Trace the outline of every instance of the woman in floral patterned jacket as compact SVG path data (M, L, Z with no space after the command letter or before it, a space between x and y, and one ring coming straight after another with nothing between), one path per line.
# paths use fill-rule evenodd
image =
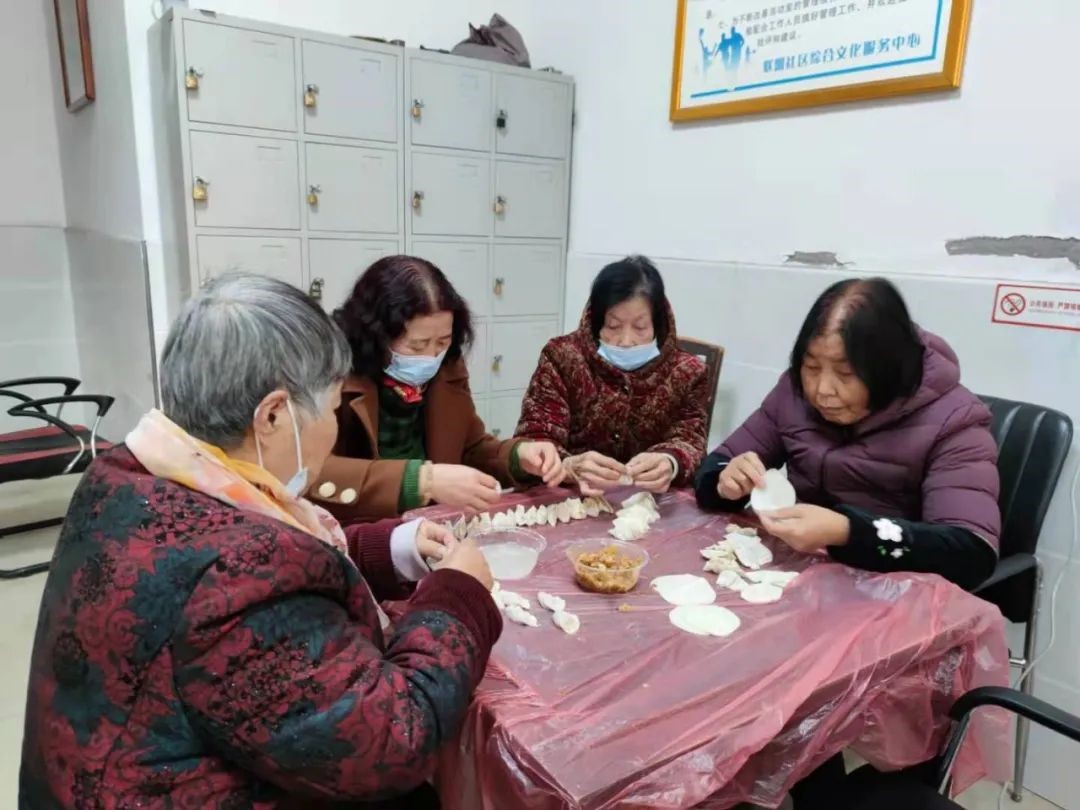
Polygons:
M705 454L708 430L706 408L709 391L704 363L678 348L675 321L660 274L648 258L633 256L605 266L595 280L578 330L547 343L527 391L516 436L554 442L564 457L564 468L586 494L596 494L621 484L632 484L655 493L690 483Z
M94 460L74 496L45 587L33 653L20 783L20 807L266 808L361 803L366 807L434 807L438 800L426 785L439 747L457 732L502 624L488 591L491 575L477 548L428 523L381 523L342 529L329 514L301 497L333 447L341 385L351 366L348 344L330 318L297 289L265 277L237 276L216 281L188 304L170 334L162 360L163 411L147 414L120 448ZM391 628L376 598L409 598L400 619ZM426 556L442 559L439 571L427 574Z

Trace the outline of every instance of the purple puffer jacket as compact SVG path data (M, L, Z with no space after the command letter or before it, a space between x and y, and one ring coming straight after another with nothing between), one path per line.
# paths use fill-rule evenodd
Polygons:
M925 347L923 380L914 396L897 401L848 428L828 424L796 391L787 371L757 410L716 451L730 457L754 450L769 469L785 464L800 501L828 506L842 503L881 516L964 527L997 548L1000 529L997 447L989 429L992 414L978 398L960 384L960 368L955 354L943 338L921 331Z

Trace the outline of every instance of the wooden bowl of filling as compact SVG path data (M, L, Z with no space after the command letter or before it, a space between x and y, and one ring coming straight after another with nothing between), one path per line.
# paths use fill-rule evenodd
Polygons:
M649 554L642 548L627 542L605 539L591 539L573 543L566 552L574 568L576 583L584 590L597 593L616 594L629 592L636 587L642 571L649 560Z

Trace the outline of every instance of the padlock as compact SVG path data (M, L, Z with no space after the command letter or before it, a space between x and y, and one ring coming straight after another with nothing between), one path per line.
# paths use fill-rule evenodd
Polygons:
M418 119L421 117L424 104L422 100L414 98L411 109L411 114L414 119Z
M492 372L499 373L501 369L501 365L504 357L500 354L493 357L492 368Z
M197 202L205 202L208 198L208 189L207 191L208 182L200 177L196 177L192 189L192 199Z
M494 213L497 215L501 215L505 213L506 205L506 200L502 195L497 196L495 202L493 206Z
M306 84L303 100L304 106L307 108L312 108L316 106L317 102L317 95L319 91L318 86L314 84Z
M415 210L420 210L422 202L424 198L424 192L420 191L414 191L412 197L412 208Z
M321 193L321 187L318 185L310 185L308 194L307 195L307 203L311 206L316 206L319 201L319 193Z
M495 279L494 286L494 295L501 297L503 294L505 283L505 279L500 277Z
M496 126L498 130L503 130L507 127L507 123L508 115L505 109L499 109L496 120Z
M195 67L189 67L185 74L185 88L188 90L195 90L199 88L199 78L202 74L198 72Z

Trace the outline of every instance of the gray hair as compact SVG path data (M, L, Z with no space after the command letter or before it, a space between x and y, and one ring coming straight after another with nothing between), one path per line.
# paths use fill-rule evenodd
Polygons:
M240 445L250 428L258 405L269 393L283 388L300 411L313 419L318 414L332 385L346 377L351 368L351 351L347 340L332 319L302 291L282 281L259 275L239 274L216 278L186 304L169 332L161 362L161 390L164 413L192 436L226 449Z

